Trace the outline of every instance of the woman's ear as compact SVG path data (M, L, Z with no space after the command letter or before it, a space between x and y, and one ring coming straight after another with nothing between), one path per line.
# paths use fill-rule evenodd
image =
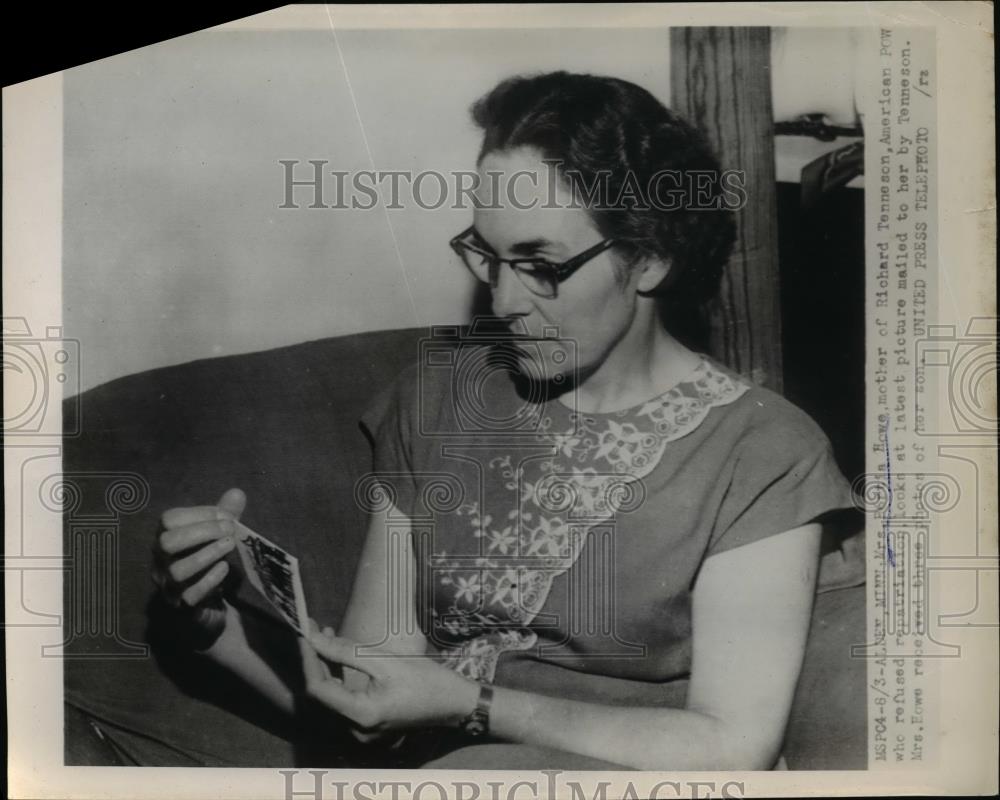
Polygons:
M671 260L647 255L636 267L640 274L636 288L639 294L648 294L654 291L666 278L671 271L672 265Z

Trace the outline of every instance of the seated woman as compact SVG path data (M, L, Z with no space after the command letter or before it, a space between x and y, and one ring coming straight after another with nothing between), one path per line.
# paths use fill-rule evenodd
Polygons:
M823 433L801 410L681 344L668 330L673 317L710 296L733 243L733 221L717 163L700 135L641 88L619 79L557 73L505 81L474 105L474 119L484 131L473 225L451 244L490 293L497 325L449 349L433 349L379 398L362 420L374 443L375 472L358 496L370 504L370 526L348 609L338 632L317 629L301 646L308 694L329 710L331 728L346 720L359 740L394 750L405 763L468 768L632 768L654 770L759 770L776 766L809 629L823 518L852 502ZM246 643L237 610L218 596L244 495L231 489L217 506L169 509L159 541L158 582L175 604L189 608L206 656L232 669L282 708L294 710L293 693Z

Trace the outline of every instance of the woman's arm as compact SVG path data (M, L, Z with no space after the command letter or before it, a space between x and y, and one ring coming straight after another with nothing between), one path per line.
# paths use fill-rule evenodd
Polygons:
M491 713L491 730L498 737L557 748L642 769L657 770L755 770L772 768L780 754L784 732L805 649L818 567L820 525L810 524L713 556L705 562L693 592L693 664L686 709L623 708L550 698L496 687Z
M367 653L379 651L409 655L424 655L426 647L426 639L418 624L415 606L416 566L409 526L389 525L390 516L398 520L405 520L395 506L386 511L376 512L370 516L365 540L339 634L364 646ZM343 684L353 691L365 691L369 681L368 674L343 665ZM352 728L351 733L359 742L370 743L385 738L385 732Z
M370 516L365 540L339 635L363 645L365 654L384 652L388 654L424 655L427 641L417 622L415 606L416 584L416 565L408 522L404 516L394 508L375 513ZM368 675L345 667L344 678L346 685L352 688L363 688L368 683Z
M222 633L209 649L197 652L223 666L259 692L279 709L289 714L295 714L295 702L294 693L265 660L251 648L247 640L239 612L228 602L224 602L226 613L226 624Z
M777 760L805 648L818 564L820 525L810 524L713 556L705 562L694 588L692 675L686 709L619 707L567 700L496 687L491 712L491 732L499 738L560 749L646 770L770 770ZM364 692L321 678L314 655L307 655L307 691L369 730L390 730L425 724L454 725L475 708L479 686L435 662L390 661L358 658L353 641L318 636L310 638L319 653L333 662L349 664L371 676Z

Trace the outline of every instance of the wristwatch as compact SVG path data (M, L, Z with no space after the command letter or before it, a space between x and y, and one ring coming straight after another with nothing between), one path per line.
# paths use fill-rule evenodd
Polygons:
M460 729L470 737L481 737L489 732L489 714L493 697L493 686L486 684L480 684L480 691L475 709L459 723Z

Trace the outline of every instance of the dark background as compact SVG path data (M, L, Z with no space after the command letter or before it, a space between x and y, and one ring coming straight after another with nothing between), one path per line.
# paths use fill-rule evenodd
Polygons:
M831 439L839 466L849 480L864 472L865 335L864 212L864 190L844 187L825 194L817 205L804 212L799 205L799 184L778 183L777 194L782 320L782 338L785 396L812 416Z
M11 85L141 47L279 7L284 4L245 2L241 3L219 2L220 3L156 6L155 13L136 15L117 7L88 4L65 4L56 9L48 4L15 4L5 10L3 32L3 86Z

